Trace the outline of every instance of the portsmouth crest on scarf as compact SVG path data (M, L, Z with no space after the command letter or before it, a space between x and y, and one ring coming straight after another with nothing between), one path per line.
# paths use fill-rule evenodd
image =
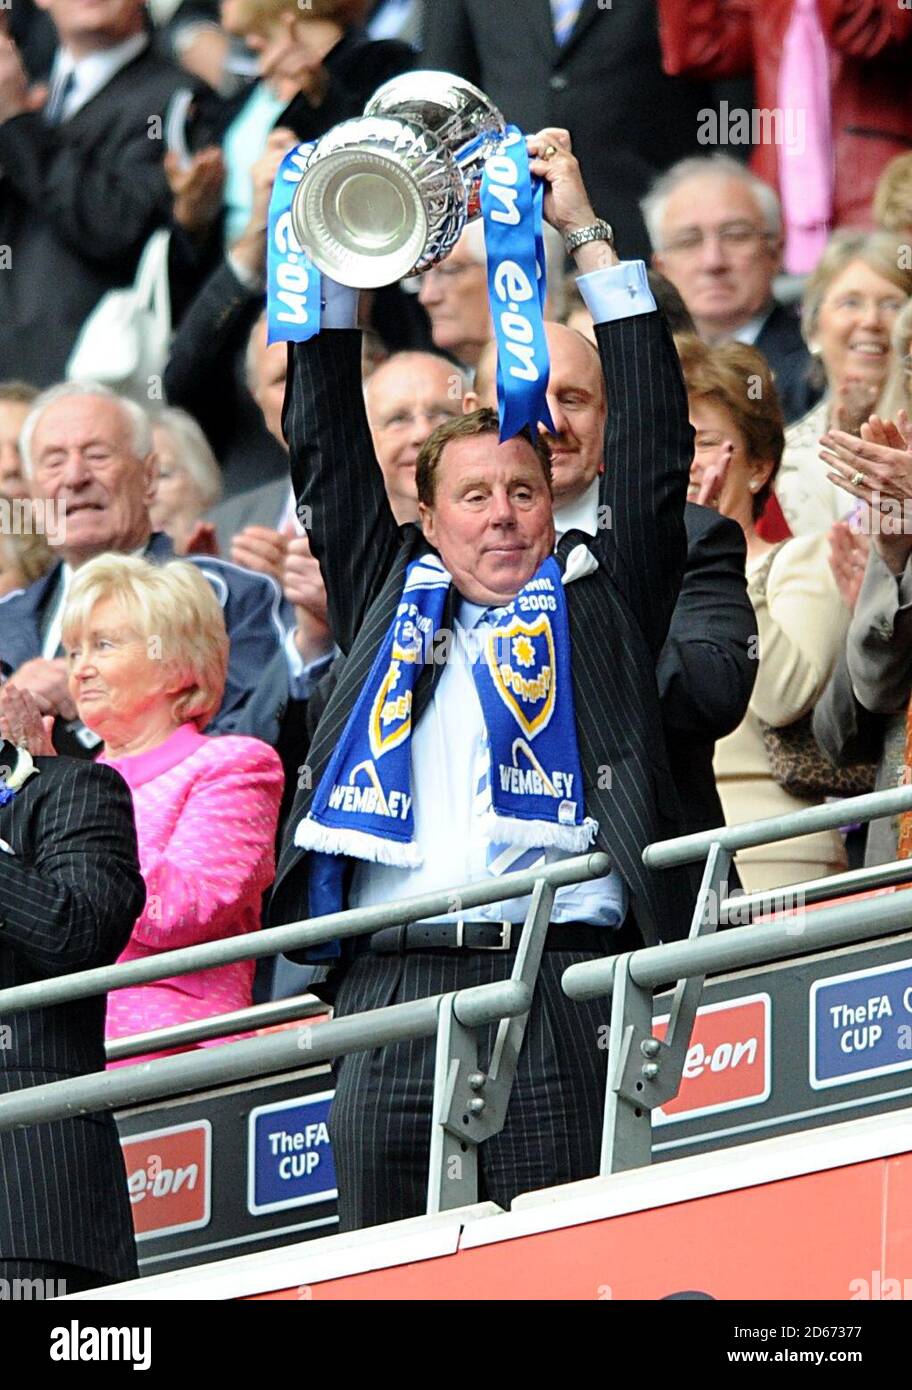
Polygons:
M581 853L593 842L598 824L585 816L575 719L567 612L559 565L549 556L510 604L497 610L497 622L461 635L451 659L465 660L471 669L486 728L490 760L492 803L482 828L489 841ZM343 855L404 868L417 867L422 862L414 831L411 761L412 711L416 682L435 645L452 576L433 554L410 564L398 611L316 792L308 816L297 825L295 845L319 854Z

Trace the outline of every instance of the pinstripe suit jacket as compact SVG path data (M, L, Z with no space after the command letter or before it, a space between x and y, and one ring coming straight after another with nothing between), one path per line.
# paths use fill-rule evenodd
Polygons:
M70 758L36 758L38 771L0 811L0 836L14 853L0 852L0 989L113 962L126 944L146 898L139 867L131 798L125 783L114 769ZM135 1276L135 1246L123 1161L113 1116L109 1112L0 1133L0 1257L61 1261L105 1273L114 1281ZM104 995L18 1014L0 1020L10 1031L0 1034L0 1092L8 1092L104 1069Z
M625 877L639 930L649 944L688 934L687 879L678 871L653 874L641 862L646 844L679 832L680 809L665 751L655 670L681 582L687 550L683 514L692 443L685 393L675 350L662 315L653 313L598 326L599 346L610 404L600 501L611 524L595 538L569 531L556 551L562 569L575 546L585 543L599 562L596 572L567 586L577 731L587 814L599 821L598 843ZM325 575L332 631L347 660L317 728L310 751L311 789L298 792L279 864L269 916L277 923L308 916L306 856L293 845L294 828L306 812L398 605L408 563L429 548L417 526L396 527L371 445L362 403L359 333L330 331L292 349L284 421L298 501L312 509L311 545ZM416 723L430 699L440 666L428 665L417 682L414 706ZM452 588L442 626L450 627L457 596Z

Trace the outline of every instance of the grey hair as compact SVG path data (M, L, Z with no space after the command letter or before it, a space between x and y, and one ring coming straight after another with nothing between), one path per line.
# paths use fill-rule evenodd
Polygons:
M825 249L806 282L802 299L801 320L803 335L807 344L812 345L817 331L820 309L833 281L854 261L859 260L875 273L895 286L907 299L912 293L912 273L904 265L905 242L895 233L879 230L871 232L852 228L842 228L832 233Z
M720 179L737 178L751 192L759 207L766 230L770 235L778 237L782 231L782 215L779 199L774 189L734 158L719 151L707 156L693 156L682 159L658 177L648 193L641 201L640 206L653 249L660 251L663 218L668 200L677 189L693 178L710 176Z
M220 500L222 492L222 479L219 465L205 434L196 420L187 412L178 408L167 408L155 414L151 421L153 429L163 429L173 440L177 463L188 473L200 492L203 509L208 510Z
M548 293L552 319L559 320L563 316L565 304L566 256L563 237L552 225L544 223L543 233ZM486 265L486 252L483 221L479 219L467 225L463 233L468 253L477 264Z
M47 409L59 400L71 397L75 398L96 397L115 401L120 407L130 426L132 437L132 449L137 458L144 459L152 450L152 430L149 416L145 409L135 401L120 395L109 387L101 383L81 381L67 381L48 388L36 397L20 431L19 446L24 473L29 478L32 472L31 448L34 432L41 417Z

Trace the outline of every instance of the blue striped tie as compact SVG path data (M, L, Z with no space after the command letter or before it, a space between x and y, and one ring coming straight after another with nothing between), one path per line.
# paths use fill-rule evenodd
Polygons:
M62 122L64 118L66 104L76 84L75 72L71 70L63 77L58 79L53 88L45 105L43 114L46 122L52 125L56 125Z
M557 44L562 47L569 38L574 28L581 6L580 0L551 0L554 33Z

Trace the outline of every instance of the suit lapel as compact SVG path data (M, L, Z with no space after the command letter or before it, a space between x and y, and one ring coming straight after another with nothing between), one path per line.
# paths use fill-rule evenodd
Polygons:
M538 43L544 47L544 51L553 55L553 61L557 61L559 50L554 34L553 13L550 0L533 0L528 9L528 25L531 35Z

